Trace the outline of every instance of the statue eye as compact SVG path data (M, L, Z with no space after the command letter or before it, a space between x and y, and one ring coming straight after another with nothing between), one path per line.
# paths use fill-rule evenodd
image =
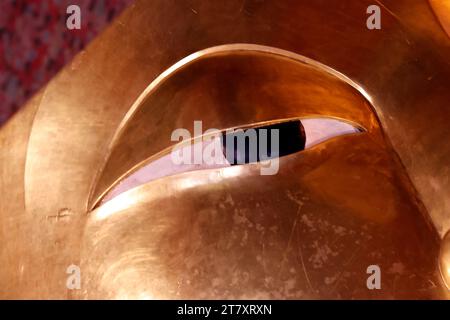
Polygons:
M363 132L363 128L355 124L332 118L306 118L271 122L240 127L222 131L213 130L214 133L191 140L180 142L159 158L141 166L123 179L110 190L100 202L105 203L120 194L151 181L164 177L197 170L214 169L270 160L305 150L335 137ZM205 154L211 155L207 160ZM200 158L196 155L200 154Z

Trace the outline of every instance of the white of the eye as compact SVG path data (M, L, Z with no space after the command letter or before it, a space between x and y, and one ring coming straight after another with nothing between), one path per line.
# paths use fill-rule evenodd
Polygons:
M163 177L196 170L227 167L231 166L223 154L224 153L217 154L213 164L205 164L207 163L197 164L194 163L194 153L199 147L203 154L204 149L211 143L217 143L221 145L222 141L218 138L216 138L211 141L204 142L200 141L184 147L177 151L171 151L191 154L191 161L187 164L175 164L172 159L172 154L170 153L151 162L136 171L124 179L118 184L103 198L102 203L106 202L120 194L133 188L146 183Z
M222 153L217 155L213 165L204 163L195 165L192 157L191 164L174 164L171 153L168 154L153 161L142 167L124 179L119 183L102 199L102 204L133 188L163 177L196 170L217 168L230 167L230 164ZM334 137L348 134L360 132L360 130L348 123L336 119L328 118L312 118L300 120L305 130L306 140L305 149L309 148L322 142ZM220 139L216 138L207 142L199 142L183 147L181 152L190 152L192 156L200 144L202 152L210 143L221 143ZM179 150L172 152L180 152Z
M302 119L301 121L305 131L306 140L305 145L305 149L309 148L320 143L337 136L345 135L360 132L360 129L357 128L346 122L335 119L329 118L312 118L310 119Z

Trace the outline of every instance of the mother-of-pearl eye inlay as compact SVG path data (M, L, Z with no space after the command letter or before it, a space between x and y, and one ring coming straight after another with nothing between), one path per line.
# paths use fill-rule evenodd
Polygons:
M306 138L305 149L307 149L311 147L327 140L334 137L339 136L361 132L362 129L354 126L347 122L341 121L336 119L328 118L311 118L307 119L302 119L301 121L305 131Z
M219 137L214 137L204 141L200 141L173 149L171 152L141 167L123 179L106 194L100 203L104 203L129 190L136 187L157 179L164 177L191 171L209 169L228 167L233 165L226 156L225 151L214 153L214 159L213 163L202 162L201 164L195 163L193 153L200 150L203 154L206 148L223 148L222 141ZM308 149L318 144L334 137L351 134L358 133L363 130L347 122L331 118L308 118L300 120L303 128L305 137L304 145L304 149ZM174 161L174 152L192 155L189 163L176 164Z

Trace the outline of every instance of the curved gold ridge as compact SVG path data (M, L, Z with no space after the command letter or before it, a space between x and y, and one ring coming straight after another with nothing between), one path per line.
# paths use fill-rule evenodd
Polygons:
M193 53L174 64L163 72L147 87L133 104L122 121L112 140L112 145L114 145L115 141L120 134L128 120L133 116L137 109L151 93L159 87L164 81L175 73L195 62L203 58L215 55L235 53L236 52L245 52L266 53L276 55L284 58L288 58L298 62L304 63L318 68L333 75L347 83L357 90L372 104L372 100L369 94L358 84L343 74L319 62L299 54L278 48L255 44L244 43L229 44L212 47Z
M429 0L430 3L437 17L443 28L449 37L450 37L450 3L445 1L439 0Z
M448 290L450 290L450 232L448 232L444 237L444 238L441 245L441 249L439 261L440 271L445 284L446 285Z

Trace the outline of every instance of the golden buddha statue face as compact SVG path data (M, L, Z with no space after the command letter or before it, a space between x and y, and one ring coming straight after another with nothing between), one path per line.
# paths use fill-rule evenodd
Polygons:
M190 13L177 1L138 1L40 92L19 114L0 131L0 191L4 200L0 204L2 270L0 276L3 297L93 299L285 299L400 298L447 299L450 273L449 240L444 236L450 226L449 207L448 121L450 41L425 0L406 12L407 0L396 1L393 11L384 8L382 29L368 30L364 22L369 1L351 1L343 8L339 0L330 0L328 6L310 1L257 2L228 1L221 5L196 0ZM260 156L233 164L240 153L224 142L231 131L255 132L260 152L263 132L275 133L277 149L267 160ZM204 153L210 137L208 129L214 129L223 163L174 163L175 152ZM67 281L75 267L80 277L79 287L71 287ZM193 133L184 141L176 132Z

